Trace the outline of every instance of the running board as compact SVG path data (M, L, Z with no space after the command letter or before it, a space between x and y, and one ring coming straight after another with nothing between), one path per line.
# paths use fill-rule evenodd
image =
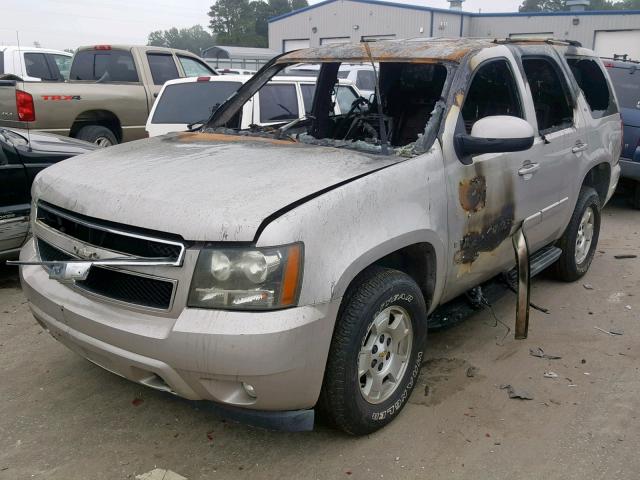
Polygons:
M529 258L530 272L531 279L541 273L557 261L562 253L561 249L552 245L549 245L531 255ZM507 274L510 282L513 286L517 285L518 276L516 267Z

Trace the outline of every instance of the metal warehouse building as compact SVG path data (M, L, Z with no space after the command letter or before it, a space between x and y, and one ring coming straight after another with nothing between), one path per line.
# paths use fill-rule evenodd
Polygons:
M328 44L369 40L423 37L489 37L493 38L550 37L580 41L585 47L592 48L601 56L611 57L615 54L628 54L630 58L640 59L640 10L624 11L585 11L588 0L567 0L573 11L533 13L470 13L460 9L463 0L450 0L452 6L450 10L374 0L328 0L278 17L271 18L269 22L269 46L272 50L285 51Z

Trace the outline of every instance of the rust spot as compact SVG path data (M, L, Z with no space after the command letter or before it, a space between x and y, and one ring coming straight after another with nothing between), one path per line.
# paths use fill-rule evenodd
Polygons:
M371 55L376 62L397 62L432 63L445 61L458 63L469 53L495 45L488 40L463 38L459 39L449 39L443 38L439 39L382 41L369 43ZM299 50L287 54L278 59L278 64L318 62L370 62L369 57L362 43L349 43Z
M477 176L468 180L464 180L459 183L459 198L461 206L465 211L476 212L484 208L486 203L486 180L484 176Z
M464 92L465 91L461 90L457 92L456 93L454 98L455 104L455 105L461 108L463 103L464 97Z
M460 249L455 256L455 261L460 264L469 264L475 261L482 252L490 252L494 250L506 239L510 236L514 221L514 209L513 205L506 205L502 210L500 214L486 223L486 226L477 231L473 231L466 234L461 241Z
M292 139L277 139L265 137L261 137L242 135L230 135L217 133L184 132L177 135L177 140L181 142L189 142L210 141L231 143L236 142L250 142L267 143L277 145L293 145L298 143Z

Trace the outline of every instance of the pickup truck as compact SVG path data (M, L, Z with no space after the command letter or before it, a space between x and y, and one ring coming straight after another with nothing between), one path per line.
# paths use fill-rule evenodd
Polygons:
M409 398L425 358L429 320L434 309L517 267L518 314L529 307L529 276L548 267L560 281L576 281L588 271L597 248L602 208L613 194L619 178L622 132L618 102L600 58L573 42L550 40L415 39L325 46L286 53L272 60L222 105L200 131L169 134L76 157L41 172L33 185L33 239L21 250L20 272L23 289L35 317L58 341L102 367L141 384L187 398L209 400L231 412L282 423L292 420L299 429L313 425L314 408L321 409L335 426L355 436L371 433L397 418ZM321 64L310 112L303 118L276 125L242 127L243 105L285 68L304 63ZM348 112L335 113L333 93L341 64L377 64L375 98L355 100ZM516 338L526 337L526 324L516 316Z
M145 137L145 122L155 99L165 81L181 77L217 74L206 63L190 52L159 47L107 45L99 45L81 48L74 55L70 70L69 82L26 82L11 80L0 80L0 126L27 129L65 135L98 144L103 147Z

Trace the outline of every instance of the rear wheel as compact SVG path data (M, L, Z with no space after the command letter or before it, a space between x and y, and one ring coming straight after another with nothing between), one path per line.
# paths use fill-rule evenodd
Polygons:
M601 203L597 192L591 187L582 187L576 206L566 231L558 242L558 246L562 249L562 254L554 266L555 275L560 279L566 281L574 281L582 277L588 270L593 259L599 236L601 213Z
M116 136L109 128L99 125L89 125L83 127L76 133L75 138L87 141L95 144L101 147L106 147L118 144Z
M427 331L426 306L422 293L416 283L407 274L391 269L373 268L363 274L349 290L344 299L335 329L328 358L320 405L325 414L334 425L348 433L356 435L364 435L375 431L392 421L404 406L415 384L415 380L420 370Z

